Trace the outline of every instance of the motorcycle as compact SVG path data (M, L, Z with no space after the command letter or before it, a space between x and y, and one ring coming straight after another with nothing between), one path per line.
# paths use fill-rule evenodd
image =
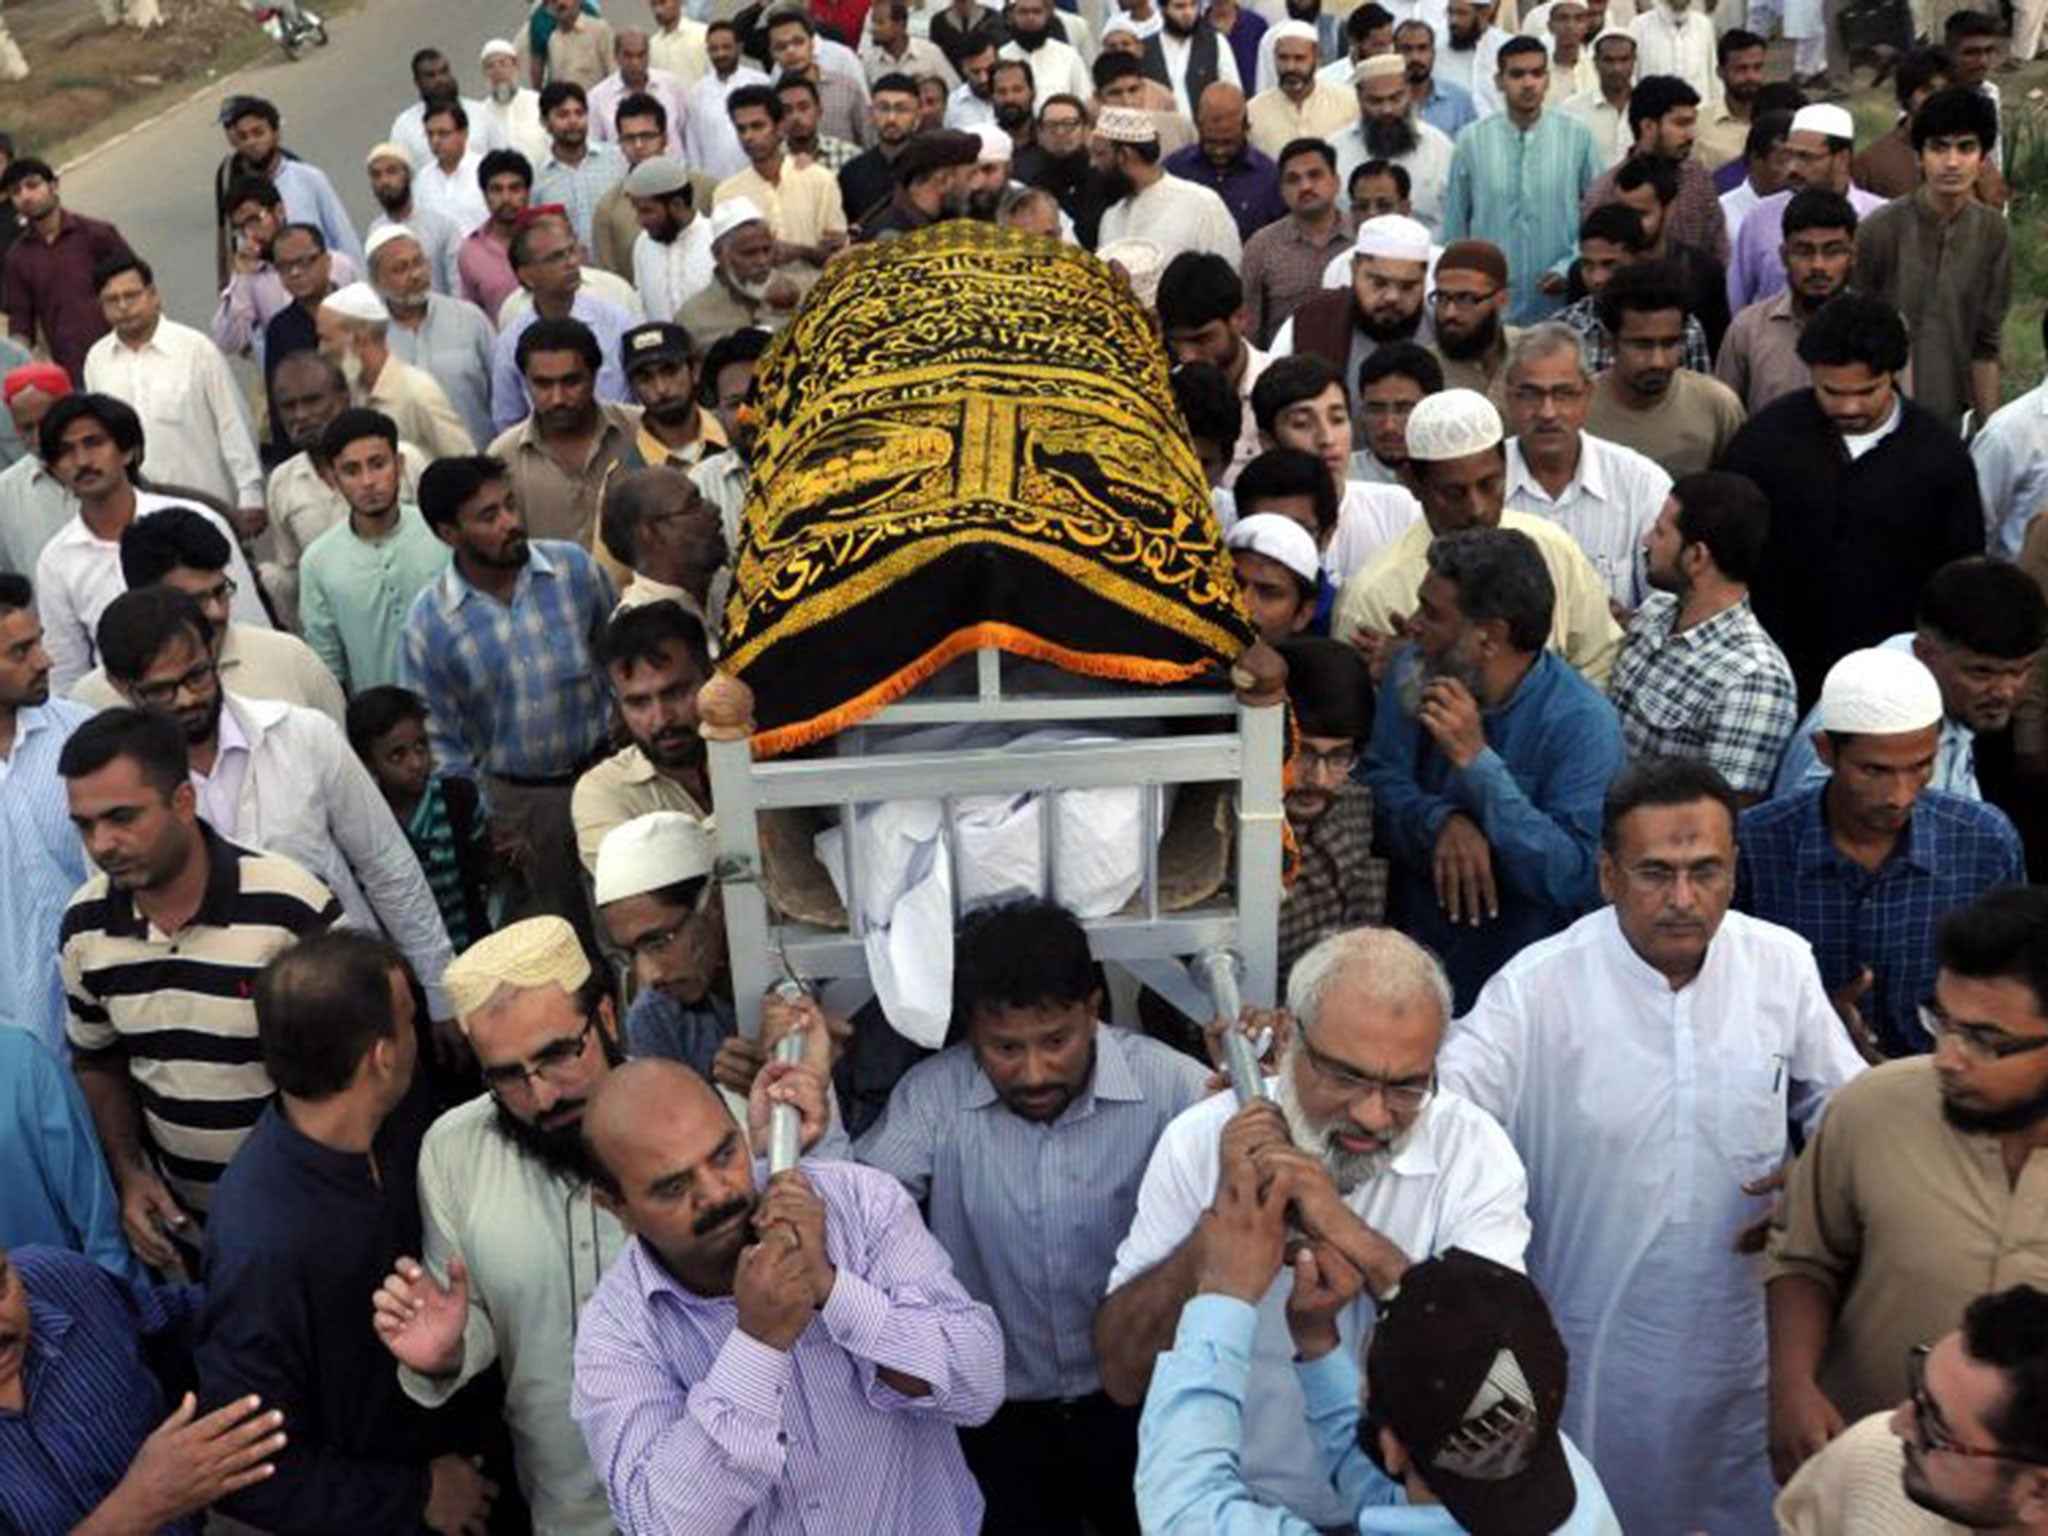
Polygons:
M288 59L296 60L307 43L325 47L329 39L323 18L304 6L288 1L283 4L257 4L253 8L256 19L270 38L277 43Z

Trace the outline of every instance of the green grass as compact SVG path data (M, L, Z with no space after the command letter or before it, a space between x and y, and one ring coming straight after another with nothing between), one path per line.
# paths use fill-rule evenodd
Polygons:
M2041 327L2044 304L2048 304L2048 102L2009 89L2005 103L2003 164L2009 187L2008 215L2013 236L2012 302L2004 332L2004 395L2009 400L2040 381L2048 361L2044 356Z

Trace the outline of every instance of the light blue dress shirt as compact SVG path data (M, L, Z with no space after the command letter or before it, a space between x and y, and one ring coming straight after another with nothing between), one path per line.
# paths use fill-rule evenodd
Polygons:
M1446 186L1441 230L1444 244L1469 238L1489 241L1504 253L1512 282L1508 320L1525 326L1550 317L1560 306L1560 300L1539 290L1544 275L1563 272L1576 253L1580 198L1602 170L1588 130L1577 120L1546 108L1528 130L1520 130L1504 111L1478 120L1458 137Z
M0 1246L10 1250L33 1244L62 1248L85 1255L112 1273L136 1280L146 1279L131 1254L99 1142L77 1083L63 1062L28 1030L0 1027L0 1165Z
M1174 1348L1158 1357L1142 1416L1136 1490L1141 1527L1153 1536L1316 1536L1317 1527L1284 1509L1257 1502L1238 1470L1244 1398L1258 1314L1252 1306L1234 1297L1203 1293L1183 1307ZM1396 1533L1459 1533L1464 1529L1443 1506L1409 1504L1405 1491L1365 1456L1357 1442L1361 1379L1357 1361L1340 1348L1295 1368L1308 1407L1304 1429L1347 1508L1354 1509L1358 1536L1392 1536ZM1566 1438L1562 1443L1578 1496L1574 1511L1555 1536L1620 1536L1621 1529L1593 1468Z
M15 1025L36 1035L62 1058L66 1056L65 1007L58 958L58 935L65 908L88 875L83 848L70 820L64 783L57 773L58 756L72 732L96 711L68 699L54 698L44 705L19 710L12 749L0 763L0 905L0 1025Z
M291 222L311 223L320 228L329 249L347 254L361 271L365 261L362 245L337 191L325 173L305 160L283 158L272 178L284 202L287 214Z

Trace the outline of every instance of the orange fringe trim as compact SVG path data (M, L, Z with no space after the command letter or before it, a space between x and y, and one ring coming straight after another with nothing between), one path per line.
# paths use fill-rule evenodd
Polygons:
M986 621L954 633L889 678L822 715L755 734L751 744L755 758L769 758L820 742L857 724L902 697L961 655L989 646L1082 675L1160 686L1183 682L1222 667L1214 660L1183 664L1070 650L1007 624Z

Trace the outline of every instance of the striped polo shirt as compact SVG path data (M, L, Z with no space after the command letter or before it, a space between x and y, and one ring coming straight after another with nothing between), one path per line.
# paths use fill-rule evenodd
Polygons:
M191 922L174 935L163 932L137 910L131 892L111 889L106 875L94 875L72 899L61 926L61 964L69 1011L68 1036L77 1059L124 1062L137 1093L147 1146L172 1193L187 1210L204 1216L217 1178L256 1122L275 1089L262 1062L253 997L254 981L266 962L298 940L339 920L340 906L324 885L295 862L230 844L201 822L210 873L202 902Z

